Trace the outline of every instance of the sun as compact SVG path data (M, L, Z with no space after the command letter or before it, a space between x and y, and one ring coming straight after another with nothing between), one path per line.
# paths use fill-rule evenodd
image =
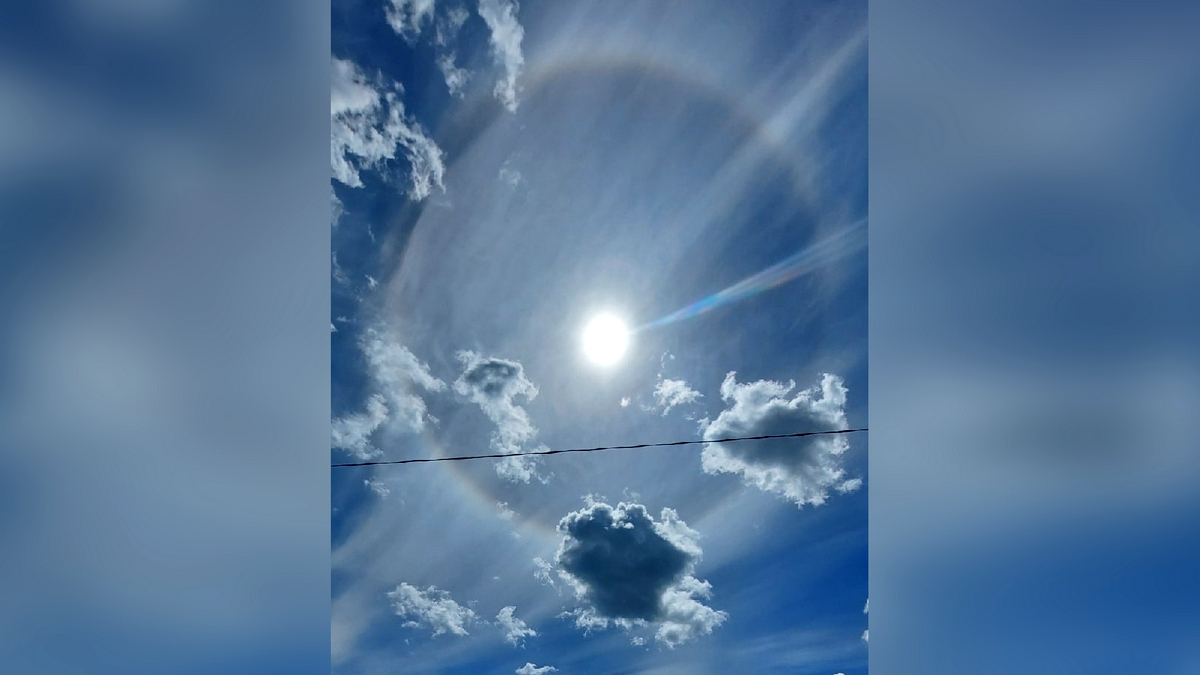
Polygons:
M627 349L629 338L629 332L626 326L620 319L608 314L603 314L595 317L589 322L583 332L582 345L584 355L593 363L604 366L611 365L619 361Z

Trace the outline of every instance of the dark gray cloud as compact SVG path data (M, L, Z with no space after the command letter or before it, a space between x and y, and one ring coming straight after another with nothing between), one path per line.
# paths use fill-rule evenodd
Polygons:
M861 487L861 478L847 478L842 465L842 456L850 447L845 435L779 439L737 444L707 444L702 454L703 469L709 473L738 473L747 484L784 496L798 506L824 504L831 491L850 492ZM729 372L721 387L722 399L730 404L715 420L701 424L704 440L726 437L769 435L848 428L845 413L847 390L841 378L831 374L823 374L820 384L787 397L797 384L793 380L786 383L764 380L739 385L733 372Z
M684 523L672 509L663 509L657 522L642 504L620 503L614 507L602 502L590 501L585 508L567 515L559 522L558 531L563 537L555 558L558 576L572 586L581 605L572 613L578 626L586 630L607 628L610 623L626 629L650 625L657 626L655 638L671 647L712 631L725 620L727 614L703 605L697 598L707 598L711 593L710 584L691 576L702 552L697 543L698 534Z
M465 369L453 385L454 391L477 404L498 429L492 434L491 444L498 452L515 455L523 451L524 447L536 437L537 429L533 426L525 409L516 403L518 396L530 402L539 394L536 386L526 377L522 365L515 361L483 356L471 351L463 351L457 354ZM534 457L514 457L496 462L497 473L503 478L516 482L526 482L538 476Z

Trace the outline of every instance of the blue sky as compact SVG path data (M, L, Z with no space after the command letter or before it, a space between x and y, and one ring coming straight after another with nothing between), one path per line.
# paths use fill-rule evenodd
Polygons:
M651 3L384 1L334 2L332 18L331 163L333 266L331 309L333 462L693 439L867 426L866 299L866 3ZM336 469L332 475L332 664L335 673L867 673L867 434L840 437L455 463ZM632 329L623 358L603 367L581 352L580 332L600 313L616 315Z

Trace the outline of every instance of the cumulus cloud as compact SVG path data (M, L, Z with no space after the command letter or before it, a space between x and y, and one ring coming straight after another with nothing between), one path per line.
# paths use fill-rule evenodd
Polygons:
M391 335L384 330L368 329L359 344L366 359L372 382L380 391L368 397L365 411L334 419L331 425L333 448L340 449L364 460L380 455L379 450L371 445L370 438L378 429L390 420L402 431L420 431L429 419L425 402L414 390L418 388L428 391L442 391L446 385L431 374L426 365L420 361Z
M406 116L403 105L398 96L399 86L381 91L367 81L366 77L352 62L334 58L332 64L331 107L331 155L332 177L349 187L362 187L360 171L378 167L386 161L395 159L399 149L410 166L410 197L418 201L428 196L435 187L444 190L444 159L442 151L417 123Z
M656 626L655 640L672 647L709 633L726 620L728 614L702 604L700 600L711 596L711 584L693 577L693 572L702 552L697 542L698 534L684 523L672 509L664 508L658 520L654 519L642 504L623 502L614 507L602 502L590 500L585 508L567 515L559 522L558 531L562 538L554 563L559 577L573 588L581 606L571 613L578 627L587 631L606 628L612 624L627 630L642 626Z
M450 597L449 593L431 586L422 591L404 582L386 594L397 616L407 620L403 625L407 627L431 630L434 637L448 633L461 636L469 635L465 627L478 618L471 609L461 606Z
M539 667L532 663L528 662L525 665L515 671L516 675L543 675L550 673L557 672L556 668L552 666L547 666Z
M526 637L536 637L539 633L528 627L525 622L515 616L515 606L507 606L502 608L496 618L497 625L505 634L505 641L514 646L523 646Z
M498 81L495 88L495 95L511 113L516 111L518 104L518 89L517 80L525 63L521 48L524 32L516 17L518 6L515 0L480 0L478 11L490 30L490 41L494 62L503 69L503 75Z
M465 370L453 385L454 391L480 406L484 413L497 427L491 438L491 446L501 453L518 455L525 444L533 440L537 433L525 409L514 401L520 396L529 402L537 396L538 389L525 375L522 365L515 361L483 356L471 351L462 351L457 355ZM514 482L527 482L538 476L534 457L514 456L495 462L496 471L501 477Z
M864 630L861 636L862 641L867 642L869 642L869 628L868 630Z
M632 400L628 397L622 397L620 400L620 406L624 408L629 406Z
M380 452L370 444L370 437L388 418L388 411L383 395L375 394L368 398L365 411L334 419L331 424L331 447L345 451L360 459L365 460L378 456Z
M663 416L667 415L671 409L677 406L694 403L702 397L701 393L690 388L685 380L676 380L667 378L658 380L654 395L658 406L663 408L662 412Z
M442 74L451 95L462 98L465 86L470 74L466 69L455 66L455 54L452 52L447 54L443 54L437 57L437 64Z
M831 490L849 492L861 486L861 479L847 479L842 464L842 456L850 446L845 435L831 435L800 438L774 439L742 444L706 444L702 456L703 469L709 473L738 473L747 484L781 495L799 506L824 504ZM724 437L769 435L848 428L844 411L847 392L841 377L824 373L820 383L789 398L789 394L796 386L794 380L786 383L764 380L741 384L736 381L735 372L729 372L721 387L721 397L729 406L714 420L700 424L704 440L711 440Z
M410 44L414 43L421 33L422 24L432 19L436 0L389 0L389 6L385 8L386 17L388 22L394 30Z

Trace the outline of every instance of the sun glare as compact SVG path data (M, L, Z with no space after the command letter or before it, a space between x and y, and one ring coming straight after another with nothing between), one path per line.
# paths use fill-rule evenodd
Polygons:
M619 319L610 315L601 315L592 319L583 332L583 338L582 345L585 356L593 363L606 366L616 363L624 354L628 345L629 332L624 323Z

